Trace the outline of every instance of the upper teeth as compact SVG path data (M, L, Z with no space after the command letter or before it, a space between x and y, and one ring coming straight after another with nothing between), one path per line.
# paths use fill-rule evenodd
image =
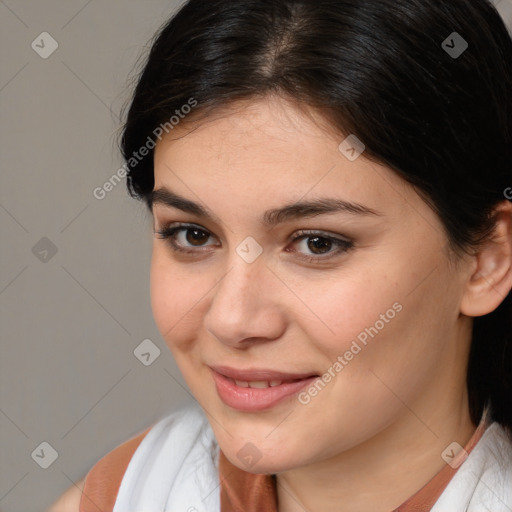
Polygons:
M243 381L235 380L236 385L237 385L241 387L262 388L274 387L279 385L283 382L282 380L260 381Z

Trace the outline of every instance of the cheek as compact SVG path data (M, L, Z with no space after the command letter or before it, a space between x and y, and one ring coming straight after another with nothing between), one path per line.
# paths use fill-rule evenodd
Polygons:
M442 349L442 340L446 338L448 319L443 318L443 311L452 309L444 306L449 299L445 290L434 281L425 281L419 290L411 292L432 267L428 264L405 270L403 265L389 261L385 265L366 267L360 271L340 274L331 280L316 282L314 286L306 286L297 281L294 290L308 308L303 315L295 315L306 338L322 357L329 392L322 391L324 398L340 400L330 393L344 393L350 389L353 401L348 397L341 399L350 403L350 407L360 408L365 403L371 403L376 407L392 398L392 393L380 382L379 377L393 389L407 389L406 393L416 393L424 380L434 372L438 355Z
M342 290L332 285L329 295L329 300L310 302L311 309L321 312L321 317L334 333L329 331L329 336L320 336L321 331L310 329L307 336L327 358L325 371L331 370L336 376L331 379L324 373L329 382L316 403L319 407L330 401L336 401L343 410L352 410L360 418L371 415L376 411L381 411L383 419L399 408L401 402L396 398L395 393L408 403L418 396L435 377L440 367L440 359L446 356L446 342L452 335L457 316L455 307L457 294L441 284L450 278L438 267L438 275L422 282L420 290L416 285L419 281L417 269L409 269L409 273L387 267L387 278L370 276L370 280L354 277L343 282ZM419 273L428 275L428 267ZM312 294L304 300L314 301Z
M360 345L376 336L381 337L399 315L400 304L396 304L400 294L396 284L385 278L374 278L367 272L352 272L349 276L345 272L331 276L328 280L314 281L310 278L298 281L291 286L302 303L298 305L294 300L296 310L293 318L300 323L307 339L321 348L324 353L330 354L333 361L339 355L350 349L352 342L358 339Z
M388 245L386 251L372 252L368 257L363 253L347 261L347 265L329 274L299 278L288 275L290 287L305 306L300 305L301 315L295 314L293 318L298 319L309 340L313 341L335 357L349 349L354 340L362 346L379 345L391 350L403 344L420 330L422 339L433 329L425 329L425 323L432 323L434 311L451 299L446 287L435 283L449 279L449 275L442 275L444 267L438 255L424 251L418 256L419 250L412 242L408 245Z
M172 351L178 340L178 346L188 344L187 340L191 338L192 332L197 328L198 316L201 312L201 300L207 292L208 285L205 279L201 279L201 272L184 271L183 267L173 262L161 247L154 247L152 257L150 279L150 292L153 315L156 324L163 338Z
M150 289L151 303L154 319L162 335L172 327L173 323L177 317L178 312L176 308L177 303L175 292L178 288L175 276L170 277L172 274L170 268L159 253L158 249L154 248L152 256L150 278Z

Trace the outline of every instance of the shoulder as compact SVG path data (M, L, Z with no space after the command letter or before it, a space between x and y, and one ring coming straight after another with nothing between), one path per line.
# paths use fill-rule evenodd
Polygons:
M80 504L79 512L109 512L113 509L118 491L125 472L133 455L142 441L151 429L153 427L148 427L142 432L124 442L108 453L97 462L91 469L86 476L81 499Z
M496 512L508 512L512 507L512 458L512 441L503 427L496 423L492 423L487 429L466 460L460 467L432 509L432 512L451 510L455 512L466 511L492 510Z
M113 509L118 490L125 471L133 454L152 427L148 427L147 429L126 441L102 457L90 470L84 478L69 488L51 507L47 512L99 512L97 511L107 512Z
M212 493L212 489L218 484L218 460L219 448L205 411L196 403L177 409L154 425L133 456L123 478L116 501L116 511L147 509L149 503L157 510L187 510L193 504L198 512L218 510L218 493ZM191 502L200 496L209 496L195 503Z
M162 418L144 430L115 448L105 455L90 469L85 478L68 490L47 512L111 512L114 508L122 482L131 463L137 462L136 452L141 448L138 458L152 456L162 449L162 445L171 440L173 447L173 451L175 455L190 448L207 422L206 418L198 406L193 405L183 407Z
M80 502L82 495L82 491L85 484L85 478L84 478L72 486L55 502L51 506L46 512L80 512Z
M125 471L133 454L151 428L147 429L116 447L99 460L90 470L84 478L69 488L51 507L47 512L96 512L100 511L108 512L113 509L118 490Z

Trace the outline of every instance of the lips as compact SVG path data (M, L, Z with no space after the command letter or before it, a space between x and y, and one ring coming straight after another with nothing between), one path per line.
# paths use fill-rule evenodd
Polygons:
M223 366L211 366L213 379L220 398L227 405L240 411L255 412L271 408L287 398L298 393L303 388L310 384L320 376L316 374L308 373L287 373L264 369L240 370Z
M236 380L248 382L253 381L294 381L303 379L318 375L312 372L306 373L286 373L278 371L264 369L242 370L224 366L211 366L211 369L224 376Z

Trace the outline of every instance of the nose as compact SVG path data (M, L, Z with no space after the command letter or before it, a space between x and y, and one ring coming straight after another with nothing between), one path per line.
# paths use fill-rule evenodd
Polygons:
M222 343L237 348L245 348L256 343L263 343L279 338L283 334L286 322L284 309L279 299L283 292L282 285L265 263L262 256L255 261L249 264L235 253L227 272L214 289L209 308L204 316L204 326L207 332Z

